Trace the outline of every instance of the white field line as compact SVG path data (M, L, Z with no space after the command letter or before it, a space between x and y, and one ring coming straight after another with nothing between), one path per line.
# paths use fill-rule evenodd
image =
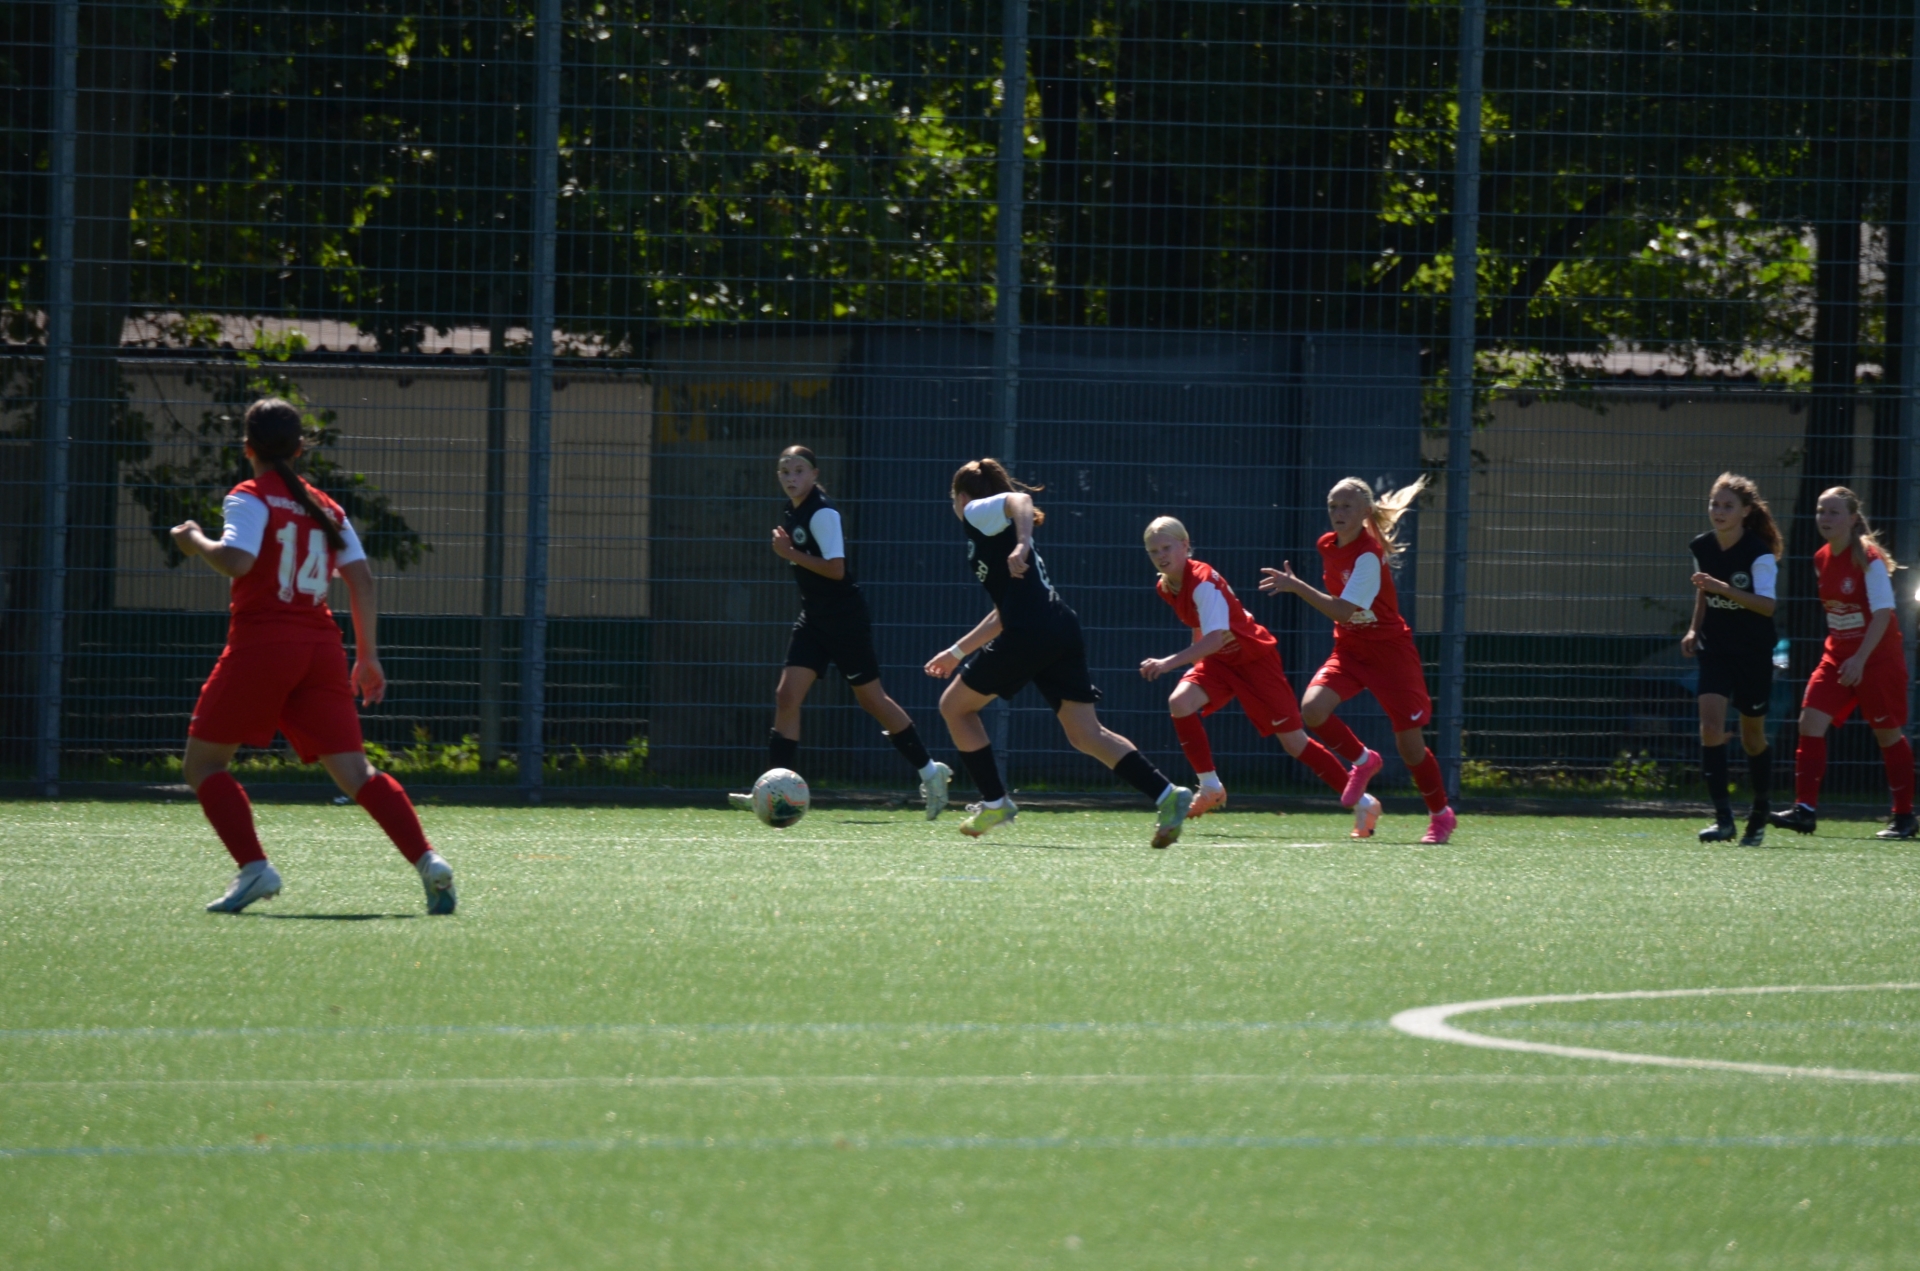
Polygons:
M1394 1086L1567 1085L1670 1083L1676 1077L1650 1074L1356 1073L1348 1074L1186 1074L790 1075L490 1077L110 1079L28 1080L0 1082L0 1091L211 1088L347 1090L472 1089L572 1089L852 1087L865 1088L1097 1087L1254 1085L1326 1087L1356 1085Z
M1696 1070L1713 1070L1779 1077L1886 1084L1920 1084L1920 1074L1822 1067L1812 1067L1635 1053L1488 1036L1458 1028L1449 1022L1453 1016L1537 1005L1720 996L1912 991L1920 990L1920 983L1892 982L1856 985L1802 985L1652 990L1505 997L1416 1008L1396 1013L1389 1021L1391 1028L1417 1038L1487 1049L1552 1055L1558 1057Z

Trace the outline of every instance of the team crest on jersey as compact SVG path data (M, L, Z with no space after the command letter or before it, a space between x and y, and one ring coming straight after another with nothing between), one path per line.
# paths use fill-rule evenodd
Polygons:
M1734 588L1742 590L1751 590L1751 579L1748 573L1742 571L1732 574L1731 584Z
M809 542L807 529L803 526L796 526L792 534L793 541L797 544L804 546Z
M1840 588L1842 594L1851 595L1854 590L1854 580L1850 577L1841 579Z

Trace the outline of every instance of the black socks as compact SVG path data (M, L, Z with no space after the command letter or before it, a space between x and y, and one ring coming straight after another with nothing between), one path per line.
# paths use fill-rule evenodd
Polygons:
M905 728L897 732L886 734L891 742L903 757L917 773L925 769L930 762L930 754L918 736L916 727L910 723Z
M770 768L785 768L793 770L797 762L798 741L784 736L776 730L771 730L768 742L768 758Z
M1007 792L999 773L991 745L975 751L960 751L960 757L983 801L991 803L1007 798Z
M1753 788L1753 806L1757 811L1770 808L1770 791L1772 760L1772 750L1769 746L1758 752L1747 756L1751 784Z
M1151 801L1157 802L1171 784L1165 776L1136 749L1125 755L1113 768L1113 772L1141 792Z
M1729 787L1728 745L1724 742L1714 746L1702 745L1702 769L1709 794L1719 821L1727 822L1732 820Z

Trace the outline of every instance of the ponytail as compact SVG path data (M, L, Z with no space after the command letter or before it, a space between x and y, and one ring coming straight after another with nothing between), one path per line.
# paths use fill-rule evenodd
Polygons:
M339 523L314 497L311 489L289 464L299 452L303 441L301 418L297 409L282 398L264 398L250 405L244 417L245 438L255 455L280 477L289 494L320 526L330 549L337 553L345 550L346 542Z
M1045 486L1031 486L1013 479L1002 464L993 458L984 458L965 463L956 471L952 480L951 491L955 496L964 495L971 501L999 494L1017 492L1035 494L1044 490ZM1034 511L1034 525L1044 524L1045 514L1036 507Z
M1366 523L1383 548L1389 565L1396 566L1406 546L1397 540L1396 529L1398 522L1412 507L1427 485L1427 478L1423 476L1410 485L1376 496L1365 481L1356 477L1343 478L1329 492L1329 499L1340 492L1361 495L1367 505Z
M1723 472L1713 483L1709 495L1723 488L1731 491L1746 508L1743 518L1743 530L1761 540L1776 559L1783 556L1785 549L1784 539L1774 519L1769 505L1761 496L1756 483L1747 477L1730 472Z
M1823 492L1820 498L1837 497L1844 501L1851 516L1849 527L1849 549L1856 565L1864 571L1870 559L1869 546L1878 555L1889 575L1902 567L1880 541L1861 508L1860 497L1847 487L1835 486Z

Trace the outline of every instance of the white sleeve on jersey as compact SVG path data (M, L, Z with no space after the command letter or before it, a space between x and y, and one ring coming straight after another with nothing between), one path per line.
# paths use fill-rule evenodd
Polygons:
M345 545L334 557L334 563L336 570L339 566L366 560L366 555L363 546L349 520L343 513L341 519L341 530Z
M1194 600L1200 624L1198 633L1203 636L1219 631L1228 630L1230 626L1228 606L1225 599L1213 583L1207 582L1195 587Z
M825 560L843 559L846 555L842 520L837 510L832 508L822 508L811 517L810 528L815 544L819 549L821 557Z
M1752 594L1762 598L1777 599L1778 562L1771 554L1764 554L1754 561L1751 571L1752 583Z
M260 554L269 518L269 511L264 501L255 496L231 491L223 500L222 513L224 527L220 540L220 546L236 548L256 557Z
M1370 609L1381 588L1381 563L1379 557L1369 552L1361 554L1356 560L1350 577L1339 598L1365 610Z
M967 521L982 533L990 536L1000 534L1012 524L1004 509L1008 495L1003 493L968 502L964 514Z
M1870 560L1865 572L1866 589L1870 614L1892 609L1896 606L1891 579L1882 563L1877 560Z

